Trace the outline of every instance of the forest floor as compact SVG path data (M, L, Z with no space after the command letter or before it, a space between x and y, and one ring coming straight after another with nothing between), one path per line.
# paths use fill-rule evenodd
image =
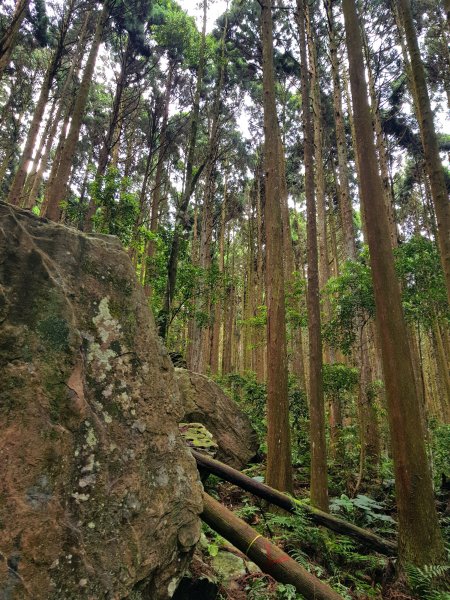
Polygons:
M408 586L395 580L395 560L369 551L348 538L329 531L310 522L304 514L292 515L283 512L274 514L268 511L263 501L231 484L223 482L211 475L205 483L205 490L241 518L288 553L311 573L326 581L347 600L383 599L390 600L450 600L450 593L441 588L442 581L448 574L450 568L444 565L434 571L411 569L408 573ZM216 600L297 600L302 598L292 586L277 583L273 578L263 573L239 551L205 525L204 533L190 568L190 580L193 592L177 596L177 600L196 598ZM344 494L331 500L331 510L340 516L390 539L395 537L395 505L391 486L380 486L377 498L361 493L351 499ZM448 530L450 518L445 509L449 506L450 495L448 491L440 495L439 504L443 525ZM302 499L307 499L308 490L304 474L300 474L296 480L295 497ZM259 480L263 479L265 463L259 463L246 470L247 474Z

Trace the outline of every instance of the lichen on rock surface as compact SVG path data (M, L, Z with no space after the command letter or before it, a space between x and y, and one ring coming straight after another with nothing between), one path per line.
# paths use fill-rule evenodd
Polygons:
M133 590L143 598L169 599L198 539L201 490L195 463L182 441L177 426L183 412L171 362L159 340L144 295L137 284L131 263L117 240L108 236L87 235L49 222L0 202L0 365L2 385L0 391L0 456L2 465L0 487L0 596L12 600L27 598L52 600L126 598Z

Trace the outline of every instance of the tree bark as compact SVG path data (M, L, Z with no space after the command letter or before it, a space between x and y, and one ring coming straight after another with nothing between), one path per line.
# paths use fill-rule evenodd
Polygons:
M283 255L280 250L283 246L283 239L281 205L282 184L280 176L280 154L279 131L276 108L273 57L273 41L272 4L271 0L262 0L261 5L261 16L263 55L263 79L264 117L265 205L266 249L267 345L267 462L266 479L269 485L277 489L288 491L292 491L292 474L289 419L288 383L286 333L284 275Z
M329 42L329 48L332 78L333 80L333 103L336 134L336 138L338 165L338 176L339 182L338 189L339 205L341 214L345 252L345 256L353 261L356 257L356 233L353 221L353 211L349 183L347 142L345 132L345 127L342 102L342 90L339 71L338 50L336 35L336 30L333 12L333 0L324 0L325 10L326 8Z
M72 0L69 4L59 31L58 42L53 54L42 84L38 100L36 105L19 165L9 192L7 201L17 206L22 204L22 194L29 169L33 161L33 153L47 103L53 83L62 60L65 48L65 40L73 14L74 8L74 1Z
M228 238L227 242L228 250L228 265L231 261L231 269L229 273L230 281L225 291L224 302L224 328L222 354L222 375L225 375L229 373L233 370L232 359L232 349L234 336L235 320L235 309L234 262L234 251L231 247L231 258L230 255L230 232L228 232Z
M199 123L200 101L205 68L206 34L207 12L207 1L203 0L203 20L196 88L192 108L186 166L185 181L182 199L177 211L175 226L169 259L167 267L167 283L163 306L159 316L159 335L165 339L167 335L170 322L170 314L176 286L180 240L187 215L188 206L201 172L200 168L194 176L194 164L197 141L197 132Z
M171 98L175 65L173 60L169 60L168 70L166 78L166 84L164 98L163 114L159 141L158 156L156 171L151 203L150 226L150 231L156 234L158 229L160 208L163 184L164 163L167 151L167 130L169 115L170 102ZM153 272L152 264L156 246L154 241L150 240L147 247L147 263L146 272L150 271L150 278L146 274L145 285L147 295L151 298L152 292L151 279Z
M47 207L45 216L54 221L58 221L61 214L59 203L65 198L67 191L66 189L83 119L98 52L109 15L109 6L106 2L98 18L94 37L84 70L82 79L75 102L72 118L68 135L63 147L57 172L55 178L47 192Z
M219 280L219 284L214 307L214 318L210 361L211 373L216 375L219 371L219 358L220 336L223 312L222 308L224 300L223 295L224 256L225 228L227 205L226 207L227 197L227 175L225 172L224 183L223 198L222 202L220 223L218 236L219 238L219 256L218 260Z
M430 181L432 197L437 219L438 239L441 260L446 282L448 299L450 303L450 204L444 174L443 166L440 158L437 138L435 130L428 91L426 82L425 73L413 20L410 0L397 0L400 18L404 28L407 45L411 63L411 74L414 96L417 104L416 109L418 122L420 129L426 168Z
M395 272L389 233L389 225L385 209L382 182L379 174L365 79L361 32L354 0L343 0L344 17L355 125L356 145L361 173L362 202L364 207L374 286L378 330L381 344L396 485L396 493L399 521L399 556L400 566L409 562L419 566L436 563L444 559L444 550L435 507L431 476L425 449L421 410L414 379L414 375L405 322L403 317L399 285Z
M31 0L17 0L11 23L9 25L0 40L0 81L9 62L16 40L16 38L29 6Z
M314 184L314 136L310 102L310 86L307 56L305 8L303 0L297 0L297 9L296 13L300 43L302 108L304 139L305 188L307 208L307 250L308 272L307 302L309 341L309 400L311 455L311 503L324 511L328 511L328 492L325 423L325 413L322 374L322 345L320 315L318 260L316 208Z

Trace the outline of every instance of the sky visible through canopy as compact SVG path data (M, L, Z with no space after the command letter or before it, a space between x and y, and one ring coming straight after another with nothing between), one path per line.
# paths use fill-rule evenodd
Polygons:
M214 0L208 4L208 15L207 32L211 31L214 27L216 19L226 10L227 3L226 0ZM201 3L196 0L178 0L178 2L182 8L188 12L188 14L194 16L197 21L197 25L201 30L201 22L202 12Z

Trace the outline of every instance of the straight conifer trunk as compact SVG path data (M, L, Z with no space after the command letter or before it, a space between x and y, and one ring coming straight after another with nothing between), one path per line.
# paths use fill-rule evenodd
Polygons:
M356 146L361 174L361 190L371 259L376 307L377 324L382 352L391 440L394 463L399 526L399 554L400 564L412 563L419 566L440 562L444 557L444 550L436 512L430 471L425 450L425 436L409 347L406 327L402 311L399 285L395 272L381 178L379 173L365 78L361 32L354 0L343 0L343 6L355 126Z
M314 136L310 102L310 88L307 55L305 10L303 0L297 0L297 18L300 46L302 103L304 142L305 188L307 210L307 252L308 272L307 301L309 344L309 400L311 455L310 495L312 504L321 510L328 511L329 506L328 497L327 466L325 428L325 414L322 373L322 345L320 315L318 259L316 211L314 184Z
M353 260L356 258L356 234L353 222L353 217L352 200L350 194L348 167L348 157L342 101L342 91L337 50L336 31L332 7L333 7L333 0L324 0L325 7L327 15L329 42L329 49L331 68L333 83L333 102L336 136L338 167L338 177L339 181L338 192L344 240L345 254L346 258Z
M423 65L412 15L410 0L397 0L400 18L404 28L411 66L410 74L412 79L413 93L416 104L417 119L419 124L425 160L425 164L431 187L431 192L437 220L438 240L441 259L447 287L447 296L450 303L450 204L441 160L439 154L438 142L434 126L433 118Z
M68 182L74 155L78 141L83 118L88 98L89 91L100 45L102 40L103 34L109 15L109 4L105 3L98 19L91 48L87 60L79 90L76 98L70 126L69 132L62 151L58 168L55 178L47 192L47 207L45 216L52 220L57 221L60 219L61 211L59 205L66 195Z
M273 59L272 6L271 0L261 0L262 16L263 76L264 120L265 141L264 146L265 174L266 277L267 327L267 421L268 425L267 442L267 464L266 479L269 486L284 491L292 491L292 475L289 418L287 359L283 259L283 255L280 250L283 246L281 203L282 184L280 180L279 133L276 109Z
M69 4L65 13L59 34L57 46L54 51L41 86L39 97L34 111L32 120L29 128L25 145L16 174L9 192L7 201L12 204L17 205L21 205L23 200L23 191L30 167L33 162L33 153L36 143L51 89L62 60L65 48L65 40L73 14L74 6L74 1L72 0ZM35 160L39 160L37 156Z
M182 199L177 211L175 226L171 249L167 267L167 283L163 306L159 316L159 335L165 339L167 335L170 322L170 314L176 286L180 240L190 200L201 172L200 168L194 176L194 165L197 143L197 133L199 124L200 104L205 65L207 9L207 1L203 0L203 19L196 87L192 108L186 163L185 181Z
M0 40L0 80L1 80L3 73L9 62L16 40L16 38L29 6L31 0L17 0L11 23Z

